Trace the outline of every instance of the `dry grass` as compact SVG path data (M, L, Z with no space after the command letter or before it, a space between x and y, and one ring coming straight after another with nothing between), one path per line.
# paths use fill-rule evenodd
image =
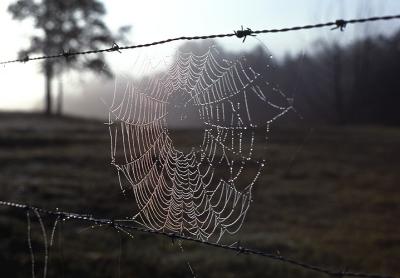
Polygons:
M283 254L311 263L327 266L400 275L400 196L400 173L398 169L400 162L400 130L393 128L367 127L321 127L311 130L307 128L286 128L275 126L271 133L270 143L266 149L269 166L255 188L254 201L242 231L232 241L239 239L243 245ZM40 116L28 114L3 114L0 118L0 199L18 202L27 202L34 205L102 216L124 217L132 214L133 197L121 195L113 168L109 164L109 141L106 127L99 122L74 119L44 119ZM181 254L178 247L167 240L148 235L135 234L135 239L129 239L106 227L90 229L81 224L67 222L59 226L55 245L50 254L50 277L120 277L170 277L190 277L185 261L189 261L200 277L321 277L312 273L263 259L234 254L184 243L185 253ZM26 221L23 213L0 207L0 262L2 277L29 277L30 262L26 239ZM39 227L35 224L33 234L38 273L40 273L43 249ZM49 228L52 219L45 218Z

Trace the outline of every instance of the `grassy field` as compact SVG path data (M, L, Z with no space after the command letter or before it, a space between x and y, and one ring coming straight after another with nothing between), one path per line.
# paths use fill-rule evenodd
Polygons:
M400 275L400 129L377 127L308 127L286 128L277 125L272 127L270 142L265 150L269 166L255 187L254 200L242 230L233 238L226 238L227 243L240 240L242 245L280 254L313 264L348 270ZM0 114L0 200L26 203L47 208L89 214L99 217L123 218L133 214L133 197L121 194L115 171L110 165L108 132L101 122L69 118L56 118L46 119L37 114ZM326 276L264 259L217 250L183 242L184 252L169 240L149 235L135 233L133 240L108 227L91 228L81 223L66 220L57 226L54 245L50 250L49 265L49 277L192 277L187 266L188 261L199 277L322 277ZM0 277L30 277L31 262L27 241L27 224L25 212L0 207ZM37 220L32 216L32 234L35 259L36 277L41 277L43 268L43 241ZM55 218L42 216L49 231Z

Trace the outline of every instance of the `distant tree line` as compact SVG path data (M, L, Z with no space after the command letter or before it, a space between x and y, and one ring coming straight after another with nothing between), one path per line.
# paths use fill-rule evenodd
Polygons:
M279 65L279 70L275 71L276 82L287 92L293 95L296 107L307 119L324 123L345 124L381 124L396 125L400 124L400 32L390 37L379 36L375 37L369 37L345 46L323 42L317 42L314 46L315 52L309 55L300 55L285 58Z
M314 43L306 54L300 53L293 56L288 55L281 60L270 59L265 46L260 46L250 52L243 53L246 57L247 63L258 72L263 74L265 80L282 91L293 104L298 113L307 121L316 123L344 125L349 124L373 124L400 125L400 31L391 36L370 36L346 45L321 40ZM184 51L205 52L212 42L193 42L185 44L180 48ZM271 86L264 86L263 90L272 103L284 105L281 95L271 92ZM220 49L220 54L232 60L239 55ZM257 102L252 102L251 107L257 107ZM269 113L265 111L260 117Z

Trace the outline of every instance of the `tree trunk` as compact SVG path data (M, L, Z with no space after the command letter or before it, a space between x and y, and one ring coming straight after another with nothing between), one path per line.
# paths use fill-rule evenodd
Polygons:
M52 113L52 90L51 83L53 76L53 67L51 63L49 62L44 62L46 63L45 66L45 115L50 116Z
M57 105L57 110L56 112L58 116L60 116L62 115L63 99L63 89L62 76L60 73L58 80L58 88Z

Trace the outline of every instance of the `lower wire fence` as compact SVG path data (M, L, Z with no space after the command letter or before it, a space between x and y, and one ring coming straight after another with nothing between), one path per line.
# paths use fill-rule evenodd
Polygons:
M138 226L130 225L122 223L115 219L97 218L90 216L77 213L65 212L57 210L53 210L17 203L4 201L0 201L0 206L8 207L27 211L27 214L32 211L36 214L43 214L55 216L61 220L73 220L82 221L88 223L92 223L96 225L107 225L120 231L132 231L163 236L169 238L173 241L180 240L197 243L203 245L226 250L239 254L243 254L264 257L277 261L303 268L312 271L325 274L332 277L356 277L379 278L400 278L382 274L375 274L356 272L352 272L345 270L336 270L310 264L296 260L292 258L286 257L279 254L267 252L255 249L247 248L241 245L240 242L230 245L205 241L198 239L175 233L153 230ZM54 235L54 227L52 233Z

